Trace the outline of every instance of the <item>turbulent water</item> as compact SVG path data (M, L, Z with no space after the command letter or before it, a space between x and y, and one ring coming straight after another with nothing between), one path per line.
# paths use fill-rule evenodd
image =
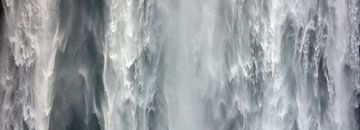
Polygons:
M0 130L360 130L360 0L0 0Z

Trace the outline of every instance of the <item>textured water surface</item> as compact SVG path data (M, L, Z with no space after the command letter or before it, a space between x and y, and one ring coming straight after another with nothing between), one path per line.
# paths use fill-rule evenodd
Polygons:
M0 130L360 130L360 0L0 0Z

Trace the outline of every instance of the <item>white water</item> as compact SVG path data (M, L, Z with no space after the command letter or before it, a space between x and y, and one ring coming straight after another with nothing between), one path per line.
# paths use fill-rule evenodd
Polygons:
M151 130L274 130L359 130L360 72L360 26L360 1L352 0L163 0L3 0L4 14L1 36L0 67L0 129L11 130L33 129L37 130L62 129Z

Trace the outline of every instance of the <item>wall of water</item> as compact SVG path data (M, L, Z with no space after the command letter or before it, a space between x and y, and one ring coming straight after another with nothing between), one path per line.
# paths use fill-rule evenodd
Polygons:
M0 129L9 130L142 130L331 130L356 130L360 128L360 0L354 0L1 0L0 25Z

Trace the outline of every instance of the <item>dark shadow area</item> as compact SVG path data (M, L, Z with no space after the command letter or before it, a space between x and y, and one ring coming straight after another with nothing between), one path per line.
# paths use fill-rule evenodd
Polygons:
M3 0L0 0L0 51L3 45L3 41L4 43L3 39L4 35L3 37L4 31L4 27L5 19L4 15L5 15L4 9Z
M104 96L104 87L102 79L103 63L103 46L105 23L105 1L101 0L61 0L59 3L60 32L66 34L62 42L64 50L59 49L56 55L55 68L54 77L55 75L55 88L53 92L54 96L52 109L50 115L50 119L49 130L98 130L103 129L102 103Z

